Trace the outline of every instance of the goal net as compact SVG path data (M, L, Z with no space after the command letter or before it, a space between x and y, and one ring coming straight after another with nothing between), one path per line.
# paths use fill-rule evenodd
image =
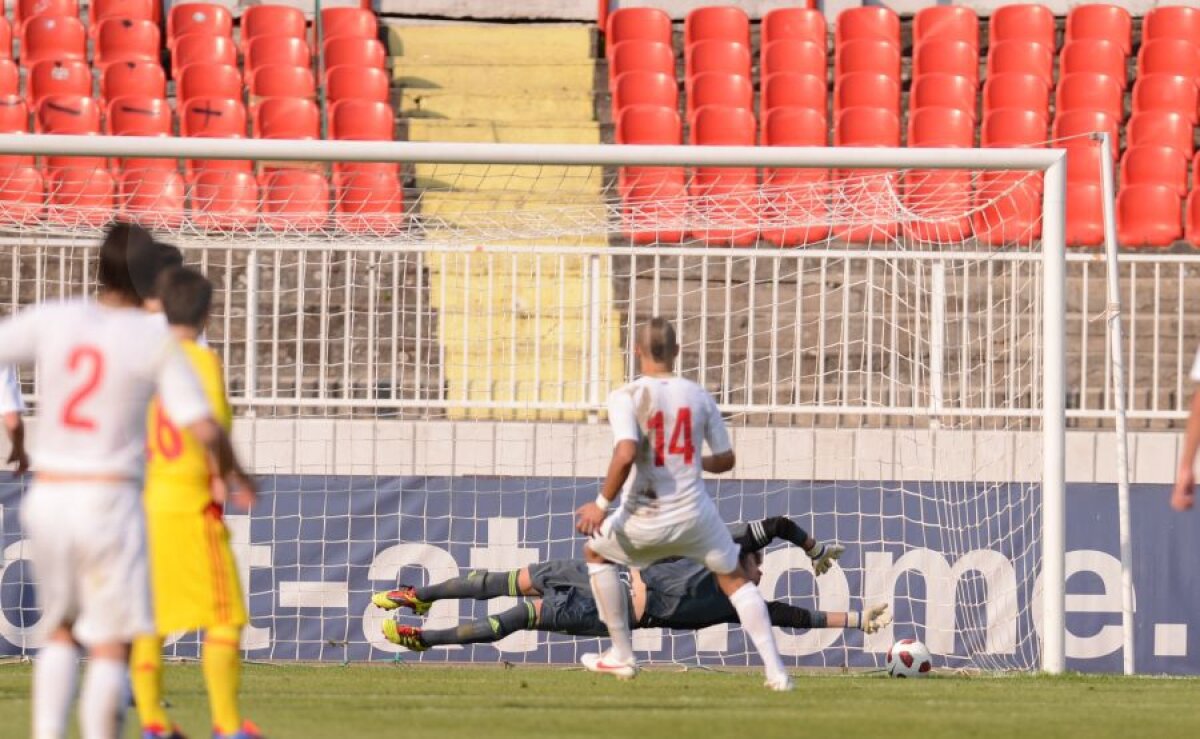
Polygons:
M761 586L766 597L813 609L849 612L888 602L896 622L882 632L779 629L777 640L790 666L878 668L894 638L922 638L943 667L1062 670L1064 329L1061 159L1054 150L904 150L460 145L0 137L0 151L37 158L0 172L0 291L9 309L93 288L97 234L114 212L147 224L213 279L218 291L207 339L222 357L237 418L235 438L262 481L261 501L251 514L228 512L252 619L243 646L254 659L572 663L597 640L524 632L495 643L409 654L384 640L370 594L377 590L582 555L572 512L596 494L612 448L604 410L607 393L637 375L630 341L636 324L657 314L674 321L682 345L679 372L713 392L733 432L738 468L708 485L727 523L787 515L819 539L847 546L838 567L816 579L804 551L779 542L766 549ZM4 546L0 653L30 650L37 618L16 522L15 485L0 482ZM646 661L746 666L758 660L736 624L697 631L638 630L635 644ZM488 603L441 601L422 623L441 629L512 606L506 597ZM171 647L179 657L196 654L195 636L182 635ZM24 371L25 390L36 398L35 376Z

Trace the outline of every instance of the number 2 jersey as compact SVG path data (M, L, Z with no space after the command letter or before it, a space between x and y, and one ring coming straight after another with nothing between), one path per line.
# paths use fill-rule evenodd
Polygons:
M207 450L192 434L172 423L159 398L154 399L147 414L148 452L146 468L146 507L149 512L202 512L212 501L210 489L211 475ZM180 343L190 365L201 384L212 411L212 416L227 432L231 429L232 415L225 392L220 362L215 352L193 341L185 341Z
M118 476L137 480L143 476L146 439L146 410L154 394L160 394L169 417L180 427L211 417L209 404L181 348L162 324L140 309L111 307L83 299L40 304L0 323L0 366L36 363L38 370L38 418L31 446L35 471L77 475Z
M611 393L608 402L609 419L614 435L614 445L624 439L638 443L635 478L624 496L623 507L627 514L646 517L664 526L689 520L700 506L712 505L704 485L702 465L703 445L706 441L712 454L726 453L732 449L727 430L713 398L697 383L674 376L643 376Z

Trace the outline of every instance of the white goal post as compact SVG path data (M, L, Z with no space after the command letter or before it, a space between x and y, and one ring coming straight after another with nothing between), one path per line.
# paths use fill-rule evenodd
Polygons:
M957 563L949 582L949 629L954 632L956 590L982 618L1040 619L1037 630L1014 627L1013 645L979 623L948 637L950 666L1065 670L1067 318L1065 216L1065 149L921 149L479 144L2 135L0 155L287 162L327 169L335 163L372 162L405 165L405 225L381 234L258 226L207 230L185 219L165 232L197 264L222 272L214 345L223 349L234 405L245 412L240 443L270 445L315 415L329 419L331 446L343 431L370 447L379 433L413 435L414 475L435 476L440 443L463 455L470 423L488 424L488 444L499 450L507 425L531 424L548 438L571 436L576 454L600 455L604 399L608 389L633 375L627 334L636 317L660 311L679 322L690 361L683 369L715 391L738 439L771 438L771 471L748 469L740 479L779 477L787 429L823 434L868 418L899 456L939 438L1004 432L1010 446L1036 432L1040 470L1031 482L1018 473L1007 482L986 480L986 462L974 462L978 476L939 483L930 463L929 481L826 485L818 472L799 484L814 500L829 493L835 499L828 517L867 558L854 580L871 589L870 554L888 567L909 542L894 539L892 526L919 526L930 550L958 557L1013 536L1019 592L995 594L993 581L973 583ZM955 238L912 237L906 227L853 244L828 235L796 249L716 247L699 242L640 247L622 237L621 167L686 168L689 188L700 168L827 171L819 193L837 202L824 217L861 226L885 211L907 224L927 218L912 207L915 174L931 170L961 172L970 193L986 172L1019 172L1040 182L1039 234L987 245L972 232ZM65 250L41 260L70 293L87 286L86 271L65 267L95 238L95 226L60 227L48 220L0 228L0 244ZM394 576L419 545L398 528L375 527L372 570ZM519 336L514 324L542 316L535 293L550 284L559 289L551 356ZM309 592L292 582L271 601L279 609L355 607L357 595L332 588ZM538 552L570 551L555 527L574 505L542 510L541 483L527 483L520 506L532 517L550 516ZM490 194L480 208L462 207L455 220L434 207L433 193L469 203L477 192L508 189L526 182L544 209ZM338 475L380 475L378 462L320 467L322 491L362 492ZM733 500L748 488L716 493L732 515L762 515L780 491L765 482L754 500ZM904 584L912 628L941 604L921 585ZM1009 212L976 196L952 217L970 223ZM594 459L557 474L571 490L590 491ZM712 214L698 216L693 193L674 232L712 227ZM472 481L472 508L504 472L498 461ZM596 184L596 207L577 200L573 172L588 170ZM12 306L57 293L19 291L13 267ZM316 390L300 391L304 363L317 366ZM309 314L304 304L310 281L320 284L320 306ZM294 440L293 473L314 464ZM290 512L269 529L282 532L304 514ZM328 540L353 550L355 534L339 533ZM793 594L788 574L773 573L771 582ZM304 651L271 647L271 656L301 658ZM278 327L292 319L300 338L282 335ZM493 563L480 533L478 562ZM303 332L316 331L321 344L310 351ZM381 648L356 631L345 640ZM489 537L509 524L489 517ZM757 204L770 195L766 181L753 195ZM893 572L888 596L908 576ZM296 366L294 387L277 377ZM396 295L416 284L412 305ZM1011 448L997 465L1016 466ZM250 599L267 593L251 579ZM257 472L274 469L260 452ZM1005 486L1023 488L1006 503ZM379 563L386 545L392 570ZM568 287L556 275L579 275Z

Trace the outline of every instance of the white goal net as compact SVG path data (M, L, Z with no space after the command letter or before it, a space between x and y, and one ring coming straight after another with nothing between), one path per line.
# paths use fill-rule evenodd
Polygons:
M894 638L923 638L944 667L1062 670L1062 479L1063 369L1062 164L1051 150L794 150L655 147L553 147L105 139L8 137L0 150L35 155L43 189L20 200L14 167L0 175L0 290L6 310L91 289L98 229L115 213L146 222L210 276L219 290L207 339L222 356L237 419L236 438L262 480L261 504L249 515L229 512L252 619L243 644L253 659L572 662L596 640L530 632L494 643L408 654L384 640L369 594L395 586L582 555L572 512L596 494L611 446L604 409L607 392L635 376L630 339L636 324L657 314L673 320L681 340L680 372L713 392L733 431L738 468L709 486L727 523L787 515L818 538L848 547L839 565L817 580L803 551L779 542L767 549L762 587L767 598L833 612L889 602L897 620L882 633L780 629L779 647L795 667L878 667ZM15 514L18 484L0 482L4 567L0 590L0 653L30 650L36 618ZM635 643L648 661L745 666L757 659L735 624L698 631L640 630ZM512 606L511 598L488 603L439 601L424 624L439 629ZM112 185L90 189L46 169L85 154L112 157L96 175ZM184 636L172 647L180 657L196 654L195 637ZM255 157L228 168L188 158ZM24 371L25 390L36 398L35 373ZM177 191L153 185L165 176Z

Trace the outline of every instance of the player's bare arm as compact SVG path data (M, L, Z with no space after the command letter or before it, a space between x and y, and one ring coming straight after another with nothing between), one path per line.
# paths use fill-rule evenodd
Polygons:
M233 500L247 507L253 505L257 489L253 480L242 466L233 448L231 439L214 419L206 418L188 425L187 429L199 442L205 446L215 463L218 476L228 485Z
M722 474L731 470L735 467L736 461L736 457L734 452L731 450L722 453L706 455L702 458L702 467L704 471L710 474Z
M602 489L596 500L586 503L577 510L577 530L582 534L590 536L599 529L609 508L624 486L634 466L637 452L637 444L629 440L622 440L615 445Z
M5 464L14 465L13 472L17 475L27 472L30 465L28 456L25 446L25 428L19 412L8 412L3 414L3 420L5 431L10 443L10 452Z
M1195 502L1195 473L1194 469L1197 453L1200 449L1200 388L1193 394L1174 486L1171 498L1171 506L1177 511L1186 511L1191 509Z

